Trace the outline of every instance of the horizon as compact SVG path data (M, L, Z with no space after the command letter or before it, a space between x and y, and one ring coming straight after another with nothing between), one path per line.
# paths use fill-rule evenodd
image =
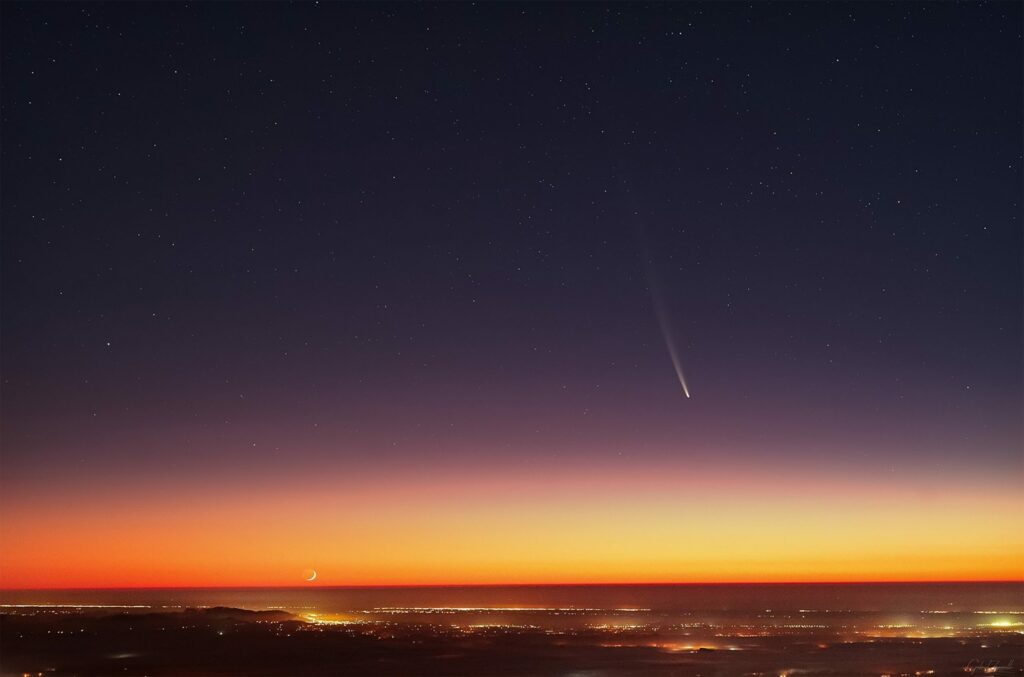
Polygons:
M664 581L538 582L447 583L326 584L236 585L208 585L101 587L58 587L36 588L2 587L0 591L43 592L78 591L134 591L157 590L276 590L326 590L421 589L444 588L585 587L625 587L744 586L797 586L944 585L1024 584L1024 578L1011 579L928 579L884 580L781 580L709 581Z

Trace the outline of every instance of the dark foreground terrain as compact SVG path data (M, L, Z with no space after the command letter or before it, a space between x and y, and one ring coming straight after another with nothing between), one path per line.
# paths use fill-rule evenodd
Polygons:
M882 637L860 640L841 640L835 629L816 627L771 633L753 626L714 629L718 648L688 644L681 628L652 628L644 626L547 629L537 626L488 625L483 627L399 622L316 622L279 611L257 612L226 608L133 613L83 609L21 608L0 615L0 671L4 675L205 675L569 675L598 677L604 675L833 675L904 675L1023 674L1019 667L1024 647L1024 634L990 631L955 637Z

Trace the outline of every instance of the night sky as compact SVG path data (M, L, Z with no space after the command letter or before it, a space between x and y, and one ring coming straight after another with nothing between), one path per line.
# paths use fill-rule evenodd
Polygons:
M317 567L325 584L424 582L1009 578L1023 575L1021 377L1022 8L1020 4L297 4L2 4L2 438L0 586L301 583L300 570ZM658 321L659 298L692 396L683 396ZM993 557L967 558L983 542Z

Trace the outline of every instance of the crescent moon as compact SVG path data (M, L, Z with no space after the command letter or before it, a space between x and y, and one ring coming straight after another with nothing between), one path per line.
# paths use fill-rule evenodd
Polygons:
M306 578L304 579L308 582L314 581L317 577L317 573L316 570L311 570L311 574Z

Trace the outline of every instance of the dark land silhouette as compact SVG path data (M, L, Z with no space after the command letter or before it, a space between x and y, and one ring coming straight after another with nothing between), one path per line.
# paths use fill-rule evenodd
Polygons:
M255 611L222 607L139 613L79 608L21 607L0 615L0 671L4 675L160 676L269 675L465 675L693 676L702 675L904 675L1021 674L1019 657L1024 653L1024 636L1014 630L983 629L945 637L895 636L843 641L843 624L800 628L759 626L753 621L694 628L716 641L695 640L692 646L680 641L678 630L650 626L547 628L536 625L459 626L448 623L395 622L317 623L281 610Z

